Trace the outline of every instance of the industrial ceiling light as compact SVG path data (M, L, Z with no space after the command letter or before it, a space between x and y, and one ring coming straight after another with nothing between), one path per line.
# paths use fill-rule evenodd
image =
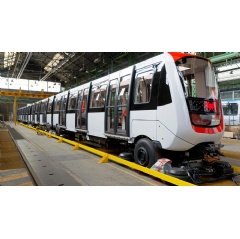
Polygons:
M43 68L48 72L50 71L59 64L62 59L64 59L64 56L62 54L58 53L56 53L53 57L51 61Z
M78 70L81 72L84 72L85 70L84 66Z
M94 60L94 63L97 64L101 61L101 54L99 54L99 57Z
M14 64L16 57L17 53L15 52L4 52L4 68L10 67L10 66L14 65Z
M84 72L85 70L84 61L84 57L83 60L83 64L82 68L79 69L80 72Z
M95 64L98 64L100 62L100 58L96 58L94 61Z

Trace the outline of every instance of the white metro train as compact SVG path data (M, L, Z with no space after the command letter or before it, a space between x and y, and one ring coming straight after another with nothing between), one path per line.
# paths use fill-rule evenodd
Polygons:
M231 126L235 125L240 125L240 100L222 100L223 110L224 115L224 119L225 125L229 125Z
M164 158L171 159L162 167L161 172L183 179L190 179L196 182L202 182L206 176L210 180L227 177L233 173L233 169L228 163L218 160L209 160L209 158L218 158L220 142L224 132L224 122L219 90L211 62L203 57L189 54L177 53L164 53L147 60L64 92L19 109L17 115L19 121L33 125L39 125L47 130L55 129L58 135L63 134L80 141L90 141L111 147L124 145L132 155L136 163L150 168L159 159Z

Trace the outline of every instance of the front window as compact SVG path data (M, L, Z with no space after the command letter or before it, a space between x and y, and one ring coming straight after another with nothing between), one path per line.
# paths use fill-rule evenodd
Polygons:
M216 126L220 124L220 112L219 92L217 82L212 65L207 60L199 58L193 57L186 57L177 61L176 64L178 72L183 88L184 93L186 97L189 109L191 120L194 125L201 126Z
M211 99L215 100L218 99L218 87L216 79L212 65L206 60L197 58L193 58L187 57L189 58L184 58L176 62L177 67L184 90L186 97L201 98L207 99Z

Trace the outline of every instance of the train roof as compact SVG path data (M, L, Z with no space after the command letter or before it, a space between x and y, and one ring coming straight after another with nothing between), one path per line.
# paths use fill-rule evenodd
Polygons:
M209 61L210 62L208 59L200 56L186 53L178 52L168 52L173 58L175 62L182 58L187 57L194 57L192 56L199 58L205 59Z

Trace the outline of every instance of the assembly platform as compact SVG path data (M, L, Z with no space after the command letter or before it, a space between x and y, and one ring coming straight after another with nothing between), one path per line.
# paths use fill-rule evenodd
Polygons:
M139 172L110 161L107 163L99 163L100 158L98 156L80 149L76 150L73 150L71 145L60 142L54 138L49 138L45 135L39 134L35 131L20 125L16 125L12 122L6 122L6 124L12 137L24 160L36 184L36 185L51 186L122 186L143 186L158 185L164 186L165 184L153 178L150 178Z

